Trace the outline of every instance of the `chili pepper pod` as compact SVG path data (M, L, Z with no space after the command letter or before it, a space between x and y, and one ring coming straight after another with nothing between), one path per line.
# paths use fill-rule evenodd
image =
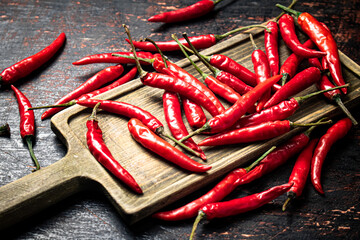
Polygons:
M84 65L98 63L109 63L128 64L134 64L135 60L133 59L115 56L118 54L121 55L129 56L133 56L133 52L115 52L113 53L104 53L91 55L84 57L79 60L72 63L74 65ZM141 58L147 59L151 59L154 57L152 53L148 52L137 52L137 55ZM145 65L149 65L150 63L146 61L141 61L141 64Z
M261 82L263 82L271 76L269 62L268 62L266 54L261 50L257 47L253 39L252 34L250 34L250 38L254 49L251 56L255 74L256 74L257 79L256 79L258 84ZM256 108L256 112L260 112L263 108L268 99L270 98L271 91L270 89L264 93L259 99Z
M291 200L300 196L301 195L306 183L307 178L310 170L311 161L314 149L319 139L312 139L308 144L302 151L298 157L296 161L291 174L289 178L289 183L294 183L287 193L288 198L287 199L283 205L282 209L284 212L288 204Z
M171 132L175 139L179 140L184 137L188 135L188 132L182 120L181 113L181 108L179 100L177 95L178 94L166 91L163 94L163 105L165 118L169 128ZM204 160L206 160L206 157L204 153L192 139L190 138L183 142L184 144L200 154L200 157Z
M279 59L278 40L278 36L279 28L277 22L273 21L269 21L266 26L272 32L264 31L264 43L267 57L270 69L271 75L271 76L278 75L279 73Z
M309 37L316 45L320 50L327 53L325 58L329 65L329 69L332 77L334 81L338 86L345 84L342 74L341 64L340 60L337 46L336 42L328 28L325 28L321 22L317 21L315 17L310 14L305 12L303 13L285 7L277 3L276 6L294 15L297 19L299 25L303 32L309 36ZM343 87L342 91L345 95L347 93L347 89Z
M343 118L336 123L328 129L326 133L320 139L315 149L311 162L311 180L314 187L319 193L324 194L320 179L321 179L321 170L326 157L331 148L334 143L345 136L352 127L352 121L348 118Z
M306 69L297 74L288 82L277 91L272 96L266 103L263 108L268 108L286 99L291 96L295 95L295 94L300 92L313 84L317 82L321 79L321 72L318 68L314 67L310 67Z
M248 172L255 166L264 158L271 152L276 148L272 147L261 156L249 166L245 168L238 168L233 170L228 174L217 184L208 192L199 198L179 208L173 210L162 212L155 213L152 217L155 218L167 221L177 221L191 218L196 216L200 208L206 204L220 201L229 194L237 187L234 183Z
M157 154L167 160L182 168L192 172L205 172L211 169L211 166L201 164L195 161L188 157L182 152L158 136L152 131L148 128L138 119L132 118L128 123L128 128L133 138L144 147Z
M64 45L66 38L65 33L61 33L51 44L39 52L18 62L11 66L3 70L0 75L0 85L7 85L11 84L15 82L19 79L24 78L32 72L40 67L50 60L60 48Z
M206 123L206 116L204 112L200 106L192 101L182 96L180 96L184 112L185 115L190 127L194 128L198 128L202 126Z
M55 103L55 105L66 103L79 97L84 94L88 93L97 89L101 86L107 83L116 79L123 73L124 69L121 65L117 65L115 66L111 66L104 69L97 73L71 92L67 94ZM41 119L43 120L50 117L65 108L60 108L56 107L58 108L51 108L47 110L42 114Z
M259 208L280 196L290 189L292 185L291 183L287 183L282 185L276 186L262 192L239 198L223 202L211 203L204 206L200 209L197 219L195 220L193 228L189 239L193 239L194 234L197 226L201 219L205 218L209 220L216 218L222 218L239 214L247 212Z
M264 122L257 125L237 129L224 132L207 138L198 143L199 146L215 146L232 144L247 143L265 140L277 137L288 132L295 127L300 127L313 126L325 124L330 124L332 121L317 123L300 124L294 123L288 120L284 120L282 121L274 121Z
M287 46L297 55L306 58L312 58L321 57L327 55L325 54L327 53L318 51L308 48L301 44L297 37L295 27L294 20L290 15L286 14L284 14L279 20L279 27L282 38Z
M142 195L143 191L138 184L128 171L124 169L121 165L112 155L110 151L106 145L103 139L103 135L96 118L96 112L98 107L101 103L97 103L94 108L92 113L86 123L87 129L86 137L87 141L87 145L91 153L99 163L103 166L121 181L135 192Z
M33 140L35 136L35 119L34 115L33 110L28 110L31 106L30 102L27 98L22 92L12 85L11 86L11 87L14 92L18 102L20 117L20 134L22 138L27 144L31 157L34 162L36 167L35 171L40 169L40 165L36 157L35 156L33 149Z
M10 128L8 124L9 123L4 123L6 124L1 124L0 127L0 136L10 136Z

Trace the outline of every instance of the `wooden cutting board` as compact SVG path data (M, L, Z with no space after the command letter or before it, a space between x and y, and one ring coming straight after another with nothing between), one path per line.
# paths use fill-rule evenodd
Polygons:
M133 176L144 191L143 195L137 195L130 191L102 167L89 152L86 145L86 120L92 110L77 105L61 112L51 119L51 127L58 137L66 144L68 151L64 158L51 165L0 188L0 229L11 225L75 193L85 189L93 189L100 190L105 193L124 219L131 224L150 215L156 211L198 189L237 167L245 164L259 156L268 149L302 130L298 128L283 136L271 140L249 145L243 144L219 147L209 147L203 148L208 159L206 164L212 165L212 169L206 173L196 174L186 171L148 151L134 141L128 131L126 118L103 112L98 113L99 124L104 134L104 139L114 156ZM166 126L162 106L162 96L163 90L143 86L139 78L102 95L98 98L118 100L136 105L152 113ZM251 54L253 49L247 34L239 34L202 52L206 55L221 53L227 55L236 60L246 67L252 70ZM301 122L309 122L316 121L325 116L332 117L341 113L338 108L325 100L323 96L310 98L290 120ZM345 55L340 53L343 66L343 73L347 82L351 84L350 90L343 100L349 109L359 105L360 95L360 67ZM263 49L263 30L250 30L258 46ZM177 63L196 76L200 77L186 59ZM291 53L281 41L280 47L281 63ZM314 91L316 87L311 87L299 94L299 96ZM205 136L196 136L194 140L199 141ZM202 70L206 70L204 66L199 64ZM199 158L193 157L197 161L201 162Z

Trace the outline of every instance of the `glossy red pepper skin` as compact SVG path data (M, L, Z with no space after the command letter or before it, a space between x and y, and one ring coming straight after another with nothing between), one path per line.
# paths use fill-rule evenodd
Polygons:
M267 28L271 30L271 32L269 32L265 30L264 33L264 43L267 57L270 69L271 76L274 76L279 74L279 60L278 39L279 31L278 24L274 21L269 21L266 26Z
M279 25L280 31L282 38L287 46L297 55L306 58L313 58L322 57L326 55L326 53L325 52L321 52L308 48L304 47L300 42L296 34L295 26L293 17L287 14L284 14L279 20Z
M192 172L205 172L212 168L210 166L201 164L195 161L188 157L182 152L158 136L152 131L148 128L138 119L132 118L128 123L128 128L130 132L134 139L144 147L182 168Z
M273 187L265 191L244 197L223 202L211 203L204 206L199 210L206 214L206 219L210 220L216 218L221 218L235 215L250 211L258 208L273 200L288 191L292 184L287 183L282 185Z
M297 74L288 82L283 86L276 92L273 95L266 103L263 108L268 108L300 92L313 84L317 82L321 79L321 72L318 68L314 67L310 67L306 69Z
M146 75L141 78L142 83L145 85L162 89L178 93L183 96L191 100L205 108L213 117L219 114L219 110L211 100L201 91L197 88L190 84L178 78L173 77L165 74L155 73L146 73Z
M200 106L192 101L182 96L180 96L181 98L184 111L186 118L189 124L192 128L198 128L202 126L206 123L206 116L204 112Z
M113 54L117 54L129 56L133 56L133 52L116 52L112 53L104 53L91 55L84 57L77 61L72 63L74 65L84 65L98 63L109 63L128 64L135 64L135 60L133 59L125 58L123 57L113 56ZM136 52L137 56L141 58L149 59L153 59L153 54L149 52ZM141 61L139 62L144 65L148 65L151 63L147 62Z
M233 144L246 143L254 142L273 138L281 135L290 131L291 127L291 123L287 119L282 121L265 122L257 125L228 131L206 138L197 144L200 146L216 146Z
M315 149L313 157L311 161L311 179L312 183L315 188L319 193L324 194L324 192L321 183L321 170L326 157L333 144L337 141L345 136L352 127L352 121L348 118L344 118L340 120L327 130L326 134L321 137Z
M97 89L101 86L109 82L118 78L122 74L124 70L122 66L120 65L116 65L118 66L112 66L108 67L94 75L94 76L90 78L74 90L67 94L55 103L55 105L66 103L81 96L82 95L88 93ZM47 110L42 114L41 119L43 120L55 114L63 109L65 109L61 107L57 108L51 108Z
M143 191L138 184L128 171L124 169L121 165L112 155L110 151L105 144L103 137L102 132L96 120L92 119L87 121L86 125L88 130L86 135L88 148L97 161L102 165L110 172L124 183L135 192L142 195Z
M210 47L216 44L217 40L215 34L208 34L206 35L201 35L189 37L190 41L194 45L196 49L205 49ZM179 51L180 49L179 45L173 40L169 40L171 41L156 41L157 46L159 47L161 51L165 52L174 51ZM150 42L144 41L133 41L135 48L151 52L156 52L158 51L154 45ZM179 41L184 45L188 47L190 47L189 46L185 39L183 38L179 39ZM129 43L128 39L125 40Z
M148 21L153 22L160 22L169 23L186 21L195 18L197 18L206 14L213 10L213 9L215 5L213 1L211 0L203 0L196 2L196 3L180 9L155 15L149 18Z
M306 133L302 133L293 137L289 140L275 149L275 150L267 155L261 162L245 175L235 183L237 186L249 183L272 171L280 166L286 162L290 158L301 151L309 142L309 137Z
M255 73L252 72L234 60L224 55L220 54L213 54L215 55L211 55L209 63L213 66L225 72L226 72L230 73L238 78L247 84L251 85L252 86L256 86L257 82Z
M227 101L231 103L235 103L241 96L241 95L229 86L226 84L220 81L216 78L211 75L208 75L204 81L207 85L209 89L217 95L223 98Z
M254 71L256 75L256 79L258 84L261 82L263 82L271 76L269 63L266 55L263 51L259 49L255 49L252 54L252 62L254 67ZM262 110L265 104L270 97L271 91L270 89L264 93L260 98L256 107L256 111L259 112Z
M267 90L271 88L272 85L281 79L281 75L277 75L272 77L265 81L259 84L254 88L245 94L241 96L241 98L234 104L224 112L214 117L207 122L209 129L212 133L217 133L229 128L233 126L237 120L239 120L255 103Z
M184 125L181 114L181 107L180 102L176 93L165 91L162 98L163 100L163 105L165 118L169 128L171 132L175 139L179 140L188 135L188 132L185 125ZM206 157L204 153L198 146L194 141L193 139L189 138L183 142L184 144L192 149L197 152L201 154L200 157L204 160L206 160Z
M345 84L342 74L341 64L340 60L337 46L336 42L331 33L328 29L324 27L322 23L318 22L313 16L308 13L303 13L298 16L298 22L301 28L309 37L316 45L320 50L327 53L325 58L329 65L329 68L332 78L337 85L340 86ZM345 95L347 92L347 88L341 88L342 91Z
M64 45L66 38L65 34L61 33L51 44L39 52L18 62L11 66L3 70L0 75L0 85L8 85L13 83L20 79L25 77L35 70L37 69L50 60L60 48Z
M230 173L213 188L208 192L204 195L197 199L179 208L173 210L162 212L155 213L152 217L155 218L167 221L178 221L196 217L198 210L206 204L220 201L235 189L237 187L233 184L244 175L248 172L243 168L238 168Z
M77 104L90 108L94 108L97 103L101 103L100 104L99 108L107 112L115 113L116 114L130 118L137 118L152 131L156 133L159 132L159 129L163 129L163 124L155 117L147 111L131 104L117 101L110 100L88 99L84 100L77 101Z
M296 161L291 174L289 178L289 183L294 183L292 187L290 188L288 194L287 192L288 197L293 198L298 197L301 195L306 183L308 175L310 171L311 160L313 155L313 152L317 143L319 139L312 139L299 155Z
M216 79L217 79L221 82L227 85L233 89L240 94L244 94L254 88L246 84L238 78L230 73L223 71L221 71L216 74Z

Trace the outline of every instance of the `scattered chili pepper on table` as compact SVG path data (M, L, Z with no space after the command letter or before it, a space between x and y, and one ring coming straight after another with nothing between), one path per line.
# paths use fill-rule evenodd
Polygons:
M116 56L117 55L133 56L133 52L115 52L113 53L104 53L91 55L84 57L77 61L72 63L74 65L82 65L98 63L111 63L126 64L135 63L135 60L129 58L125 58ZM141 58L147 59L151 59L154 57L152 53L148 52L137 52L137 55ZM147 65L151 63L145 61L141 61L141 64Z
M108 148L105 144L103 137L102 131L99 126L98 121L96 117L96 114L98 107L101 103L97 103L95 106L91 115L88 119L86 123L87 129L86 137L87 141L87 145L91 153L99 163L105 167L109 171L134 191L139 194L143 194L142 190L138 184L128 171L124 169L121 165L113 156Z
M327 130L326 134L321 137L315 149L311 163L311 179L312 183L315 188L319 193L324 194L324 192L320 181L321 175L321 170L326 157L331 148L334 143L345 136L352 127L352 121L348 118L343 118L337 122Z
M24 94L14 86L12 84L11 87L14 92L18 102L20 117L20 134L22 138L27 144L31 157L34 162L36 167L35 171L40 169L40 165L34 153L33 148L33 142L35 135L35 119L34 115L33 110L28 110L31 106L30 102Z
M66 38L65 33L61 33L51 44L39 52L18 62L11 66L3 70L0 75L0 85L7 85L11 84L15 82L19 79L24 78L32 72L40 67L50 60L60 48L64 45Z
M276 21L269 21L266 25L266 27L270 29L271 32L265 31L264 32L264 42L266 54L270 68L271 76L278 75L279 73L279 60L278 39L278 34L279 30L278 25Z

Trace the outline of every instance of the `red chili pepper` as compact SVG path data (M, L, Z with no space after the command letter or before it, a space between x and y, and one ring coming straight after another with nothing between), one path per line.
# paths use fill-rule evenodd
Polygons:
M209 34L189 37L190 41L194 45L196 49L205 49L210 47L214 45L219 41L225 38L234 33L248 29L258 27L263 28L267 28L262 25L248 25L250 26L241 27L233 30L221 35ZM159 49L164 52L167 51L176 51L180 50L179 46L175 41L172 40L168 41L157 41L155 42ZM133 41L135 48L141 49L145 51L156 52L157 49L152 43L144 41ZM189 47L184 38L178 40L186 46ZM126 39L127 42L130 43L129 39Z
M335 102L342 110L352 122L354 126L358 125L358 123L355 118L354 118L350 112L343 103L341 99L341 91L337 89L336 90L328 91L324 93L324 96L331 101ZM334 87L334 85L329 79L326 74L323 74L320 80L317 84L318 89L323 90L329 89ZM317 58L309 58L308 61L310 65L319 68L320 70L324 70L325 69ZM326 61L323 62L326 64Z
M177 94L171 92L165 91L163 95L163 101L164 113L166 121L171 132L175 139L179 140L184 137L188 135L188 132L183 122L181 115L181 108L179 100ZM190 138L183 142L184 144L200 154L200 157L204 160L206 160L206 157L204 153L192 139Z
M37 167L34 171L41 169L38 161L34 154L33 147L33 142L35 135L35 120L33 110L28 110L31 106L30 102L27 98L22 92L12 85L11 86L11 87L14 92L18 102L20 117L20 134L22 138L27 144L31 157Z
M287 81L295 76L298 67L303 60L304 58L294 53L292 53L285 61L281 67L280 70L280 74L284 76L283 77L281 81L283 84L281 85L284 85L286 81ZM313 42L311 40L307 40L303 45L305 47L309 48L313 48L314 46Z
M1 124L0 127L0 136L10 136L10 128L8 124L9 123L4 123L6 124Z
M322 166L329 151L334 143L338 140L344 137L352 127L352 123L349 118L345 118L340 120L327 130L326 134L321 137L316 147L311 163L311 179L312 183L315 188L319 193L324 194L324 192L320 182Z
M285 211L287 205L291 200L300 196L301 195L306 183L307 178L310 170L310 165L313 153L313 151L318 141L318 139L312 139L300 154L297 159L294 166L288 182L290 183L294 183L294 184L289 190L287 194L288 198L285 202L282 209Z
M270 69L271 75L271 76L278 75L279 73L279 60L278 39L278 34L279 30L278 25L275 21L269 21L266 26L272 32L264 31L264 43L267 57Z
M72 63L74 65L83 65L97 63L113 63L126 64L130 63L134 64L135 62L134 60L129 58L119 57L113 54L116 54L128 56L133 56L133 52L115 52L113 53L106 53L91 55L85 57L77 61ZM154 57L152 53L148 52L137 52L137 55L141 58L147 59L151 59ZM150 63L145 61L141 61L141 63L145 65L149 65Z
M124 69L121 65L116 65L118 66L110 66L99 72L82 84L74 90L69 93L56 102L55 105L57 105L70 102L70 101L79 97L84 94L88 93L99 88L100 86L105 84L119 77L122 73ZM42 114L41 119L43 120L49 117L62 110L64 108L50 108Z
M120 163L113 157L110 151L106 145L103 139L103 135L96 118L96 112L98 107L100 103L98 103L94 108L92 113L86 123L87 129L88 129L86 135L88 149L98 162L119 179L134 191L139 194L142 194L143 192L139 185L128 171L122 167Z
M204 112L200 106L192 101L182 96L180 96L181 98L184 111L186 118L189 124L192 128L198 128L202 126L206 123L206 116Z
M334 81L338 86L346 84L342 75L341 64L337 47L336 42L328 28L325 28L322 23L316 20L311 14L307 13L302 13L285 7L279 4L275 5L282 9L295 15L298 23L304 33L308 35L309 37L316 45L320 50L327 53L325 57L327 62L328 62L331 75ZM345 95L347 92L347 88L343 88L342 90Z
M272 147L271 149L266 152L259 158L247 168L238 168L232 171L223 178L217 185L204 195L197 199L179 208L165 212L161 212L155 213L152 217L163 220L170 221L177 221L191 218L196 216L200 208L206 204L220 201L229 194L237 187L234 183L248 172L249 172L251 168L255 166L276 147Z
M321 57L327 55L325 54L327 53L318 51L308 48L304 47L300 42L296 34L294 20L290 15L286 14L284 14L279 20L279 26L281 35L286 45L297 55L306 58L310 58Z
M257 47L253 39L252 34L250 34L250 37L254 50L252 54L252 62L254 67L254 71L256 75L257 85L261 82L263 82L271 76L269 62L268 62L266 54L261 50ZM270 97L271 91L270 89L264 93L260 98L256 107L256 111L259 112L262 110L265 104L269 99Z
M169 161L187 170L194 172L205 172L211 168L211 166L204 165L197 162L188 157L182 152L158 136L152 131L148 128L138 119L132 118L128 123L128 127L131 134L136 141L146 148L159 155Z
M186 21L195 18L197 18L206 14L213 10L213 9L215 5L216 4L222 0L201 0L196 3L186 7L171 11L162 13L157 15L155 15L149 18L148 21L153 22L160 22L169 23Z
M290 189L292 184L287 183L282 185L273 187L265 191L247 196L223 202L211 203L204 206L200 209L197 219L195 220L193 228L189 239L192 239L198 224L203 217L209 220L216 218L221 218L235 215L250 211L259 208L280 196Z
M61 33L56 40L55 40L48 46L39 52L18 62L11 66L3 70L0 75L0 85L6 85L11 84L18 80L18 79L23 78L30 74L32 72L40 67L52 58L59 49L64 45L66 37L64 33Z
M321 72L318 68L314 67L310 67L306 69L297 74L288 82L283 86L276 92L273 95L266 103L263 108L268 108L286 99L291 96L295 95L295 94L300 92L313 84L317 82L321 79Z

